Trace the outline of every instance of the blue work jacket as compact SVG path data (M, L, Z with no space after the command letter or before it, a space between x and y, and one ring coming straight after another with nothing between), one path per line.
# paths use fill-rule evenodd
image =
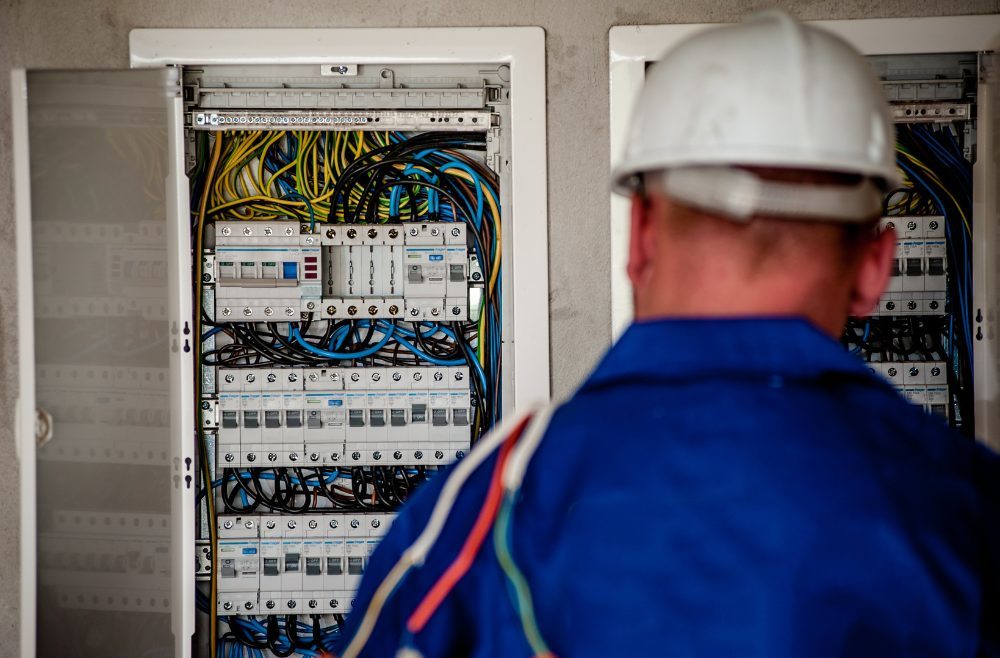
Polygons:
M998 512L1000 458L910 404L835 341L805 321L793 319L659 320L632 325L575 395L558 409L527 471L511 524L513 554L529 584L541 634L556 657L634 656L784 658L1000 655ZM408 616L458 553L482 505L496 459L494 454L469 479L437 544L422 567L412 571L390 597L362 656L394 656L399 646L411 646L424 656L532 657L490 538L469 570L421 633L410 638L404 630ZM447 474L427 484L406 506L371 559L344 636L351 638L376 586L423 527Z

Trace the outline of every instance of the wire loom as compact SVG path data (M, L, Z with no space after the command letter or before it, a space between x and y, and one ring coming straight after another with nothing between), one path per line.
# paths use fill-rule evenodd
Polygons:
M195 265L194 285L200 311L195 324L202 341L215 338L215 348L195 351L201 367L321 366L469 365L474 409L472 436L474 442L499 420L501 405L501 227L497 176L473 155L486 149L483 133L438 133L258 131L196 133L196 163L190 172ZM200 251L208 226L215 221L292 220L314 232L329 223L400 223L410 221L461 221L467 225L470 247L484 270L484 306L478 322L420 323L360 320L326 321L307 316L295 323L219 323L212 320L204 308ZM339 469L294 468L225 470L213 481L203 452L200 500L206 500L213 528L217 500L227 512L268 511L291 514L318 511L395 510L434 469L394 467ZM261 656L264 649L278 656L315 655L327 649L340 626L322 627L317 616L308 625L293 618L215 617L216 583L212 574L211 598L199 593L199 607L211 617L211 648L216 657ZM229 631L216 639L215 619L227 624ZM195 384L200 409L202 374L198 371Z

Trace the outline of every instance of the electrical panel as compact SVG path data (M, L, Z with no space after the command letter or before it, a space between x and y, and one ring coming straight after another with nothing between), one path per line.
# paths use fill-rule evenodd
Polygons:
M904 186L886 193L881 230L894 230L897 239L889 286L870 317L850 319L842 341L916 406L947 418L951 424L971 436L975 427L975 401L973 368L975 343L983 338L982 330L973 328L983 319L973 311L973 163L978 148L976 122L981 55L974 53L944 55L899 55L870 57L881 77L896 126L897 164L904 177Z
M415 33L409 30L322 30L319 43L307 43L301 31L270 31L263 52L258 38L229 31L139 30L130 36L135 71L35 72L15 76L15 110L21 375L20 446L27 461L24 491L39 503L24 508L25 555L39 558L24 563L22 655L317 655L331 651L369 557L401 504L443 468L463 456L512 407L548 397L548 316L543 33L533 27Z
M203 542L200 605L227 633L207 638L209 644L245 644L265 627L272 654L291 648L324 651L350 609L369 556L392 522L392 512L441 467L461 458L504 412L505 333L511 325L500 293L507 266L503 243L510 150L510 108L502 69L450 66L447 88L425 86L435 67L359 65L353 69L352 85L327 93L330 77L317 67L190 67L183 74L195 309L192 332L203 339L194 349L198 432L202 449L198 539ZM405 94L419 102L400 107L395 85L420 82ZM313 630L303 645L295 630L300 623Z

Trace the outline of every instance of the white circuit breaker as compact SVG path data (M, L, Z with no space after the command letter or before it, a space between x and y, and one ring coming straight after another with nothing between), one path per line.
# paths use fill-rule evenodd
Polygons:
M897 239L896 251L889 284L873 314L877 316L944 315L946 311L947 270L948 262L944 218L940 216L896 216L882 218L882 227L891 227L896 231Z

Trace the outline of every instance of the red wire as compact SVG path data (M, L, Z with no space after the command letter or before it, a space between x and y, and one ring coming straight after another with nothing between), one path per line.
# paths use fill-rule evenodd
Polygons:
M407 630L413 634L420 633L454 587L469 570L491 529L502 499L501 474L510 452L531 417L522 421L501 446L488 491L482 507L471 531L454 561L435 583L408 619Z

